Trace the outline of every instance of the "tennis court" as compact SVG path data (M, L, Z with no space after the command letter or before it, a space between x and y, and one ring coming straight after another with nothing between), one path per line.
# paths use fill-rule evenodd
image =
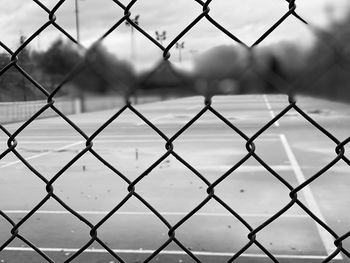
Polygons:
M60 118L35 120L16 137L18 143L16 150L31 166L48 180L60 174L52 183L54 195L93 225L98 225L97 236L106 246L126 262L142 262L165 244L173 234L181 244L203 262L226 262L242 249L247 247L236 262L272 262L257 244L250 244L249 233L258 228L255 240L281 262L321 262L335 251L334 237L329 233L296 204L292 206L265 227L260 227L287 206L291 202L290 191L285 185L253 157L247 158L246 140L211 112L206 112L187 129L172 141L173 151L179 158L167 153L166 141L133 112L128 109L93 139L92 149L119 172L134 184L136 195L129 195L129 184L88 151L65 170L60 170L85 149L86 139ZM63 262L89 243L91 227L77 218L52 197L46 199L48 193L44 182L24 165L14 154L10 153L1 160L1 186L0 196L2 211L16 223L20 222L45 198L45 203L18 228L19 233L55 261ZM336 158L335 144L292 109L254 140L255 154L277 174L293 187L299 186ZM341 160L319 178L306 186L297 195L298 200L340 236L349 230L350 215L346 212L349 205L349 166ZM214 96L212 107L250 138L287 106L286 96L275 95ZM137 106L138 110L164 134L170 138L192 119L203 107L203 97L192 97ZM300 98L299 104L306 106L302 108L341 141L348 138L350 111L343 105L307 98ZM0 254L0 262L47 262L43 258L16 237ZM113 110L69 116L71 120L90 136L118 110ZM95 240L73 262L119 262L100 244ZM192 258L173 240L151 262L195 262ZM0 244L5 243L11 236L12 225L0 216ZM6 147L8 138L3 132L0 136L2 153ZM332 259L336 262L349 262L348 258L340 253ZM12 133L16 130L21 124L10 124L5 127ZM152 209L158 212L170 225L171 229L155 214ZM350 240L344 240L343 248L350 249ZM147 202L152 208L146 206L138 197ZM209 188L205 180L215 186ZM240 219L244 220L252 229L246 226ZM188 165L184 165L179 159L185 160ZM238 214L239 218L233 216L232 211ZM109 219L101 223L106 215Z

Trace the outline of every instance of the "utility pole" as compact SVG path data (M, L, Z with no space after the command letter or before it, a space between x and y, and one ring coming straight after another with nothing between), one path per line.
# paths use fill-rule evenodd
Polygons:
M75 10L76 26L76 39L79 44L80 42L80 33L79 18L79 6L78 1L80 0L75 0Z
M161 33L160 33L157 31L155 31L156 36L156 40L160 42L161 45L163 45L163 42L166 38L166 34L167 32L165 30Z
M136 49L135 45L134 30L134 26L130 23L127 20L125 23L126 26L130 26L131 30L131 62L137 63L136 62ZM131 20L135 25L139 25L139 21L140 15L136 15L134 19L131 19Z
M28 52L26 48L24 48L20 54L20 58L22 58L22 66L25 70L29 70L27 69L28 59ZM23 101L27 101L27 95L26 82L25 78L21 73L21 84L23 92ZM20 46L21 46L25 43L26 39L27 38L23 35L21 35L20 38Z
M180 50L179 51L179 61L181 64L182 60L182 57L181 50L184 49L184 44L185 42L184 41L180 43L176 43L176 49Z

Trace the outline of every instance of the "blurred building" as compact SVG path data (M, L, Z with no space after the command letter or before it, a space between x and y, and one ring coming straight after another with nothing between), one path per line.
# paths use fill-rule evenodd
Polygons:
M138 92L142 94L149 95L159 95L163 97L194 95L195 93L193 76L189 73L176 68L167 60L161 60L152 70L142 73L138 78Z

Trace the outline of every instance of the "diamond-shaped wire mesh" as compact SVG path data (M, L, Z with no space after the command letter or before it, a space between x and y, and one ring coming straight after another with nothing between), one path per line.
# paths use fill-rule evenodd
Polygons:
M253 135L248 135L236 126L213 106L211 93L205 92L205 99L203 107L180 129L173 136L168 136L129 101L134 91L125 92L125 105L116 112L104 123L93 132L90 136L64 113L64 107L58 107L57 94L61 92L65 84L75 77L84 66L86 61L82 59L75 66L52 90L48 90L43 84L37 81L21 62L19 58L24 49L48 27L54 27L69 39L74 44L81 45L77 39L66 31L57 21L57 14L67 0L60 0L51 9L38 0L33 0L48 16L47 21L22 43L18 49L12 50L0 41L0 45L8 56L8 63L1 68L0 77L4 76L9 73L16 74L27 81L35 91L45 98L45 102L37 109L28 116L20 127L10 132L4 125L0 124L2 136L6 138L7 144L0 154L0 160L12 154L16 157L16 161L24 165L42 184L45 194L25 216L16 222L0 209L0 217L7 222L8 230L8 238L0 245L0 255L12 242L19 240L40 256L40 262L55 262L46 251L40 249L20 231L32 217L51 200L55 201L89 230L89 240L82 244L80 248L68 255L64 262L70 262L80 257L92 244L97 243L103 248L118 262L126 262L124 258L99 236L99 230L132 199L138 200L168 231L165 239L154 251L150 252L144 262L152 261L171 245L175 244L195 262L201 262L200 258L176 236L177 232L203 208L209 203L214 202L227 212L235 220L239 221L248 233L246 244L230 256L227 262L233 262L237 260L253 246L257 247L263 254L273 262L280 262L267 246L259 241L259 234L271 225L292 207L298 207L314 220L320 229L329 233L335 240L332 252L321 262L330 262L340 254L350 259L350 252L343 247L343 241L350 238L350 232L340 233L333 229L328 225L302 201L299 194L313 182L324 176L326 172L336 164L340 162L350 165L350 160L346 155L345 150L350 141L350 137L342 141L338 139L300 107L294 97L292 88L288 94L289 98L288 103L272 120L265 124ZM293 186L267 163L256 151L256 141L272 126L294 109L303 119L328 138L334 144L335 156L329 163L296 187ZM114 207L106 214L96 222L92 222L82 213L73 209L71 204L65 200L55 191L55 187L68 170L88 153L116 176L126 183L127 187L122 199L114 203ZM257 226L251 224L222 198L215 191L217 187L225 183L230 176L245 163L253 159L257 162L289 192L290 201L276 213ZM199 121L206 113L211 113L246 144L245 154L231 167L212 182L180 154L174 145L184 133ZM108 127L119 120L127 111L139 119L158 136L165 149L141 174L132 179L113 164L107 161L99 151L95 149L94 143ZM170 157L174 158L187 170L192 173L193 177L206 187L206 193L200 203L176 222L172 223L145 198L138 192L138 188L148 175ZM20 137L29 126L48 111L52 111L75 132L79 140L78 144L80 148L74 156L49 179L17 149L21 141ZM124 16L116 21L108 30L97 39L96 43L102 41L120 27L126 23L156 47L162 51L164 60L169 60L170 53L189 31L202 21L206 21L212 24L215 30L220 31L233 41L250 50L261 43L288 18L300 21L307 26L307 22L297 14L296 0L285 0L286 10L274 24L264 33L257 37L251 47L219 23L211 16L210 7L213 1L193 0L202 11L175 37L166 45L149 34L131 16L138 0L133 0L126 5L117 0L112 0L116 7L124 12ZM286 81L273 75L270 81L279 84ZM292 87L298 85L298 79L287 84Z

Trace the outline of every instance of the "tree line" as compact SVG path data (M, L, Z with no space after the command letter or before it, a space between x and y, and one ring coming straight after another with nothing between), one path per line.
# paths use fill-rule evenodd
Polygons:
M66 42L61 39L57 39L46 51L31 51L25 48L19 53L17 64L32 77L35 81L39 83L49 92L54 91L61 82L65 83L59 91L60 95L78 95L83 92L105 93L110 92L129 92L129 87L134 86L135 74L130 64L118 59L102 45L98 43L94 45L87 50L80 49L70 42ZM41 92L13 66L12 66L0 76L0 101L8 101L27 100L45 98ZM0 53L0 70L4 69L10 62L10 54ZM20 45L26 40L21 36Z
M312 48L308 50L304 50L295 44L287 43L281 43L265 47L259 47L249 51L239 46L219 46L197 56L194 62L194 72L186 74L186 80L190 79L193 87L193 94L242 93L288 93L293 92L333 99L350 101L350 76L349 72L350 64L350 12L343 20L333 21L327 29L315 31L316 40ZM77 94L84 92L103 93L118 92L125 95L140 87L139 75L137 75L130 64L117 58L114 54L110 52L100 43L95 44L87 50L80 49L74 44L58 39L45 51L31 51L25 48L19 54L17 64L51 93L60 83L66 82L59 91L60 95ZM4 72L3 70L10 61L10 55L0 52L0 96L1 101L27 100L45 98L37 88L13 66ZM20 39L20 44L24 43L25 39L22 35ZM175 93L183 88L179 84ZM170 77L165 75L157 78L165 78Z
M350 102L350 26L350 12L341 20L335 20L325 29L314 29L315 40L311 49L304 49L296 44L288 43L279 43L272 46L256 48L251 51L239 47L225 46L213 48L198 58L195 64L197 77L206 81L207 92L218 92L219 83L230 78L239 84L231 92L244 94L249 93L277 93L302 94L340 101Z

